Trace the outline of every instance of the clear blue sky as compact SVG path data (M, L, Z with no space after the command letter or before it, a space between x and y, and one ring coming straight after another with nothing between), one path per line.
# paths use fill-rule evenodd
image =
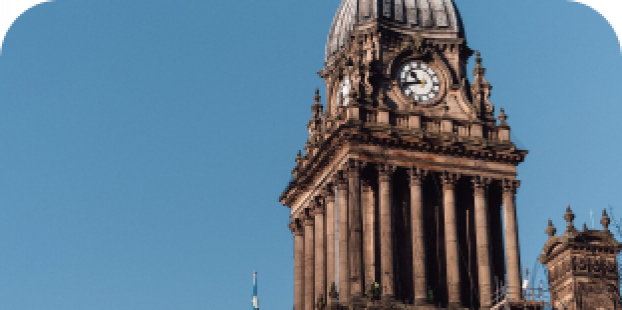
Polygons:
M258 270L260 309L291 309L293 292L292 236L287 227L289 211L277 201L289 178L297 150L304 146L314 89L324 85L316 73L322 69L325 41L340 0L318 1L204 1L118 0L96 1L59 0L33 8L18 19L6 36L0 58L0 310L151 310L250 309L253 270ZM481 51L493 89L492 103L506 109L516 142L531 152L518 171L523 184L517 198L523 268L532 266L546 239L544 231L549 216L563 232L565 204L571 204L577 216L577 226L590 221L589 212L594 209L597 228L601 210L611 204L622 217L620 132L622 65L617 37L604 18L584 5L558 0L456 0L464 19L470 48Z

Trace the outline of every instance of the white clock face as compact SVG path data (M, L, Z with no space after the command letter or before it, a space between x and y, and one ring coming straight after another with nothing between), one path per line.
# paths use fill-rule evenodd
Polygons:
M345 77L341 82L338 89L337 100L337 107L342 106L347 106L349 101L350 83L349 77Z
M404 95L413 99L418 102L426 103L432 101L437 98L440 92L440 80L437 74L432 67L422 62L414 60L411 60L402 65L398 73L398 79L399 85Z

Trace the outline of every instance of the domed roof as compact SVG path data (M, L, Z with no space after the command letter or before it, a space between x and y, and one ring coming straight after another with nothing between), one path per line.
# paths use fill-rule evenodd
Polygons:
M343 48L349 39L349 34L356 24L376 19L380 19L395 23L399 26L406 28L432 30L454 34L458 37L463 37L463 29L459 14L452 0L343 0L338 10L331 27L326 48L326 60Z

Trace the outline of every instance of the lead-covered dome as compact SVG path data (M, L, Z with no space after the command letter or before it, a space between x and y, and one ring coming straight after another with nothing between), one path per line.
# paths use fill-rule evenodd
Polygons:
M393 23L405 28L432 30L463 38L463 29L459 14L452 0L343 0L338 10L331 27L326 48L326 60L343 48L349 39L349 34L356 24L377 19Z

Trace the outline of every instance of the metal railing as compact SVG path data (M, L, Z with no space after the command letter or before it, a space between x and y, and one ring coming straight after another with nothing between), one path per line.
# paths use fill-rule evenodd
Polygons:
M550 293L548 289L542 288L520 288L522 293L522 300L526 303L533 303L533 302L545 304L545 309L550 309ZM510 288L505 285L500 287L494 292L492 297L493 303L493 309L510 309L510 304L509 300L510 292Z

